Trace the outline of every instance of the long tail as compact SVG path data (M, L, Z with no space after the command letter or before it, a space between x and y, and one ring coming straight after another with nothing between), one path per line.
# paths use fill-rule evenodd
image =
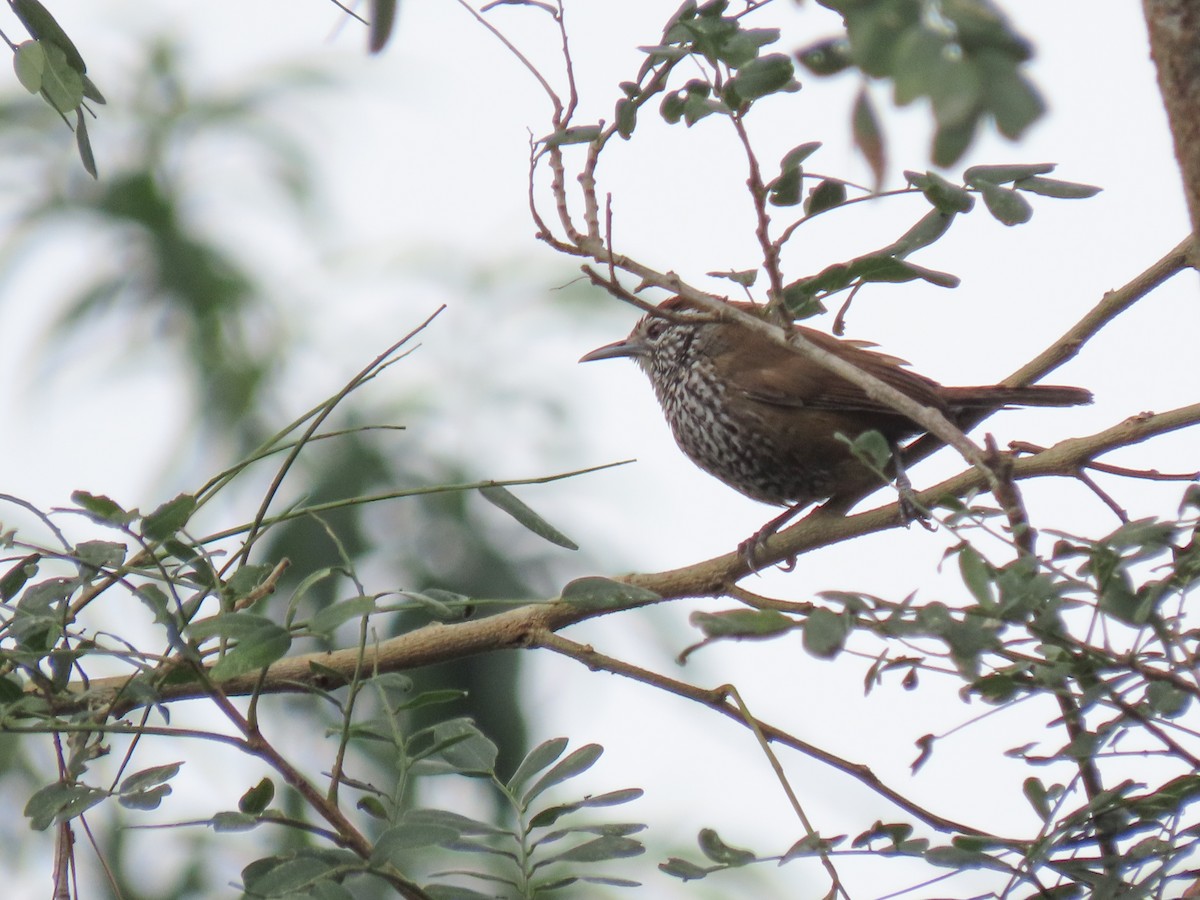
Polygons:
M966 409L985 409L1011 405L1024 406L1060 407L1088 404L1093 401L1093 393L1083 388L1053 385L1033 385L1021 387L989 386L945 387L944 398L951 408Z

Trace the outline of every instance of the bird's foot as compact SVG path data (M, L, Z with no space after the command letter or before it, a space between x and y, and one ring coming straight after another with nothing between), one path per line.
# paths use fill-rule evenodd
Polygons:
M896 478L895 483L898 494L898 505L901 524L906 527L915 522L931 532L935 528L930 511L920 503L911 482L905 473L901 472Z
M738 546L738 553L753 573L763 568L762 556L768 540L778 532L804 509L807 504L794 504L786 509L784 513L770 520L757 532ZM791 572L795 567L797 558L794 554L775 563L785 572Z

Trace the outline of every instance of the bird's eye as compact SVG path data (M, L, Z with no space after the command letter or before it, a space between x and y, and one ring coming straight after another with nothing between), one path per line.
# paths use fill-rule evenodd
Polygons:
M654 318L647 322L645 330L646 337L651 340L657 340L667 330L669 323L665 319L659 318Z

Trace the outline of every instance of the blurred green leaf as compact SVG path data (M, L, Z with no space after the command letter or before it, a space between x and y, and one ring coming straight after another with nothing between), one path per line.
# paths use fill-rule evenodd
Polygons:
M378 53L385 47L392 34L398 7L398 0L370 0L370 19L368 47L370 53Z
M491 503L504 511L529 530L553 544L572 550L578 550L578 545L552 526L504 486L492 485L478 489L480 494Z
M585 576L569 582L562 590L561 600L584 609L609 609L651 603L660 599L658 594L641 587L597 576Z

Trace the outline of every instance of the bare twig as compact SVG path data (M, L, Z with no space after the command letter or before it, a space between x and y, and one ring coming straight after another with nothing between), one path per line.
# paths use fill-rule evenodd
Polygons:
M930 812L883 783L868 766L847 760L792 735L779 728L749 716L734 703L729 702L726 689L707 690L630 664L548 631L531 634L531 644L545 648L577 660L593 670L599 669L634 679L678 696L698 702L747 727L752 720L765 739L791 748L850 776L926 824L940 832L987 836L985 832Z

